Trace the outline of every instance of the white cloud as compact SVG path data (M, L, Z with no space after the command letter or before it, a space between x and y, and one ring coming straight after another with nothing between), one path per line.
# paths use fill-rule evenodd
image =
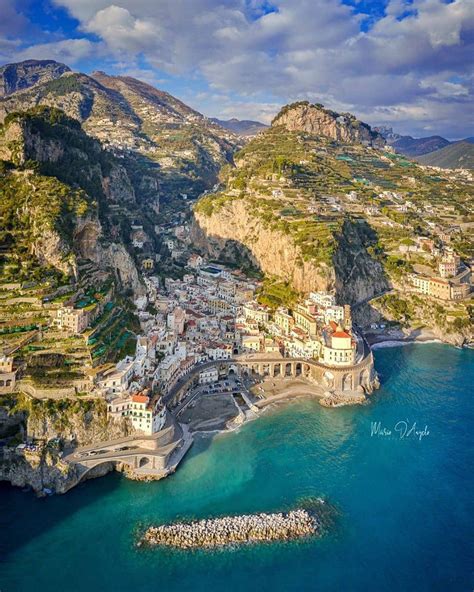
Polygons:
M17 52L15 58L17 61L29 59L53 59L71 65L93 55L100 55L102 47L100 44L94 43L86 39L68 39L60 41L34 45Z
M367 32L360 32L361 16L338 0L273 0L273 11L265 15L268 0L117 0L115 5L108 0L52 0L59 6L66 7L80 22L81 31L99 36L100 44L95 44L85 39L64 41L33 47L29 53L74 62L98 47L108 59L135 65L143 55L150 67L187 76L203 75L213 92L243 97L234 103L235 112L256 114L260 103L262 116L269 118L268 105L299 98L310 98L366 116L370 122L413 119L420 125L449 125L448 117L453 116L452 127L462 118L465 126L473 125L474 0L458 0L448 3L443 0L388 0L384 17L375 21Z

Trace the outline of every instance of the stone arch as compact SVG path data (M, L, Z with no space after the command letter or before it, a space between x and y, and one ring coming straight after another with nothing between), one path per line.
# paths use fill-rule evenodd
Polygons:
M311 367L309 364L305 363L304 365L303 363L303 374L305 378L309 378L310 376L311 371Z
M297 362L295 365L295 376L301 376L302 374L302 364L301 362Z
M342 379L342 390L344 391L353 390L353 381L352 374L345 374Z
M139 461L139 468L141 468L147 466L151 463L151 461L149 457L141 457Z
M292 366L291 362L289 362L285 364L285 376L288 377L292 376Z
M280 375L281 371L281 364L278 363L273 365L273 376L276 377Z
M5 385L4 380L0 380L0 387L6 386Z
M334 386L334 375L332 372L328 371L326 371L323 376L323 381L326 387L331 388L335 387Z

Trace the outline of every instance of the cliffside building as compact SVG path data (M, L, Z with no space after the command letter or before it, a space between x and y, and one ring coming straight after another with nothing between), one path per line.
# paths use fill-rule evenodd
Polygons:
M108 404L108 416L113 419L118 420L125 418L129 418L134 428L141 431L146 435L151 435L163 429L166 419L166 407L164 406L160 397L152 399L147 394L137 394L130 397L115 399Z
M13 367L13 357L2 355L0 358L0 394L4 394L13 392L15 388L16 376L16 371Z

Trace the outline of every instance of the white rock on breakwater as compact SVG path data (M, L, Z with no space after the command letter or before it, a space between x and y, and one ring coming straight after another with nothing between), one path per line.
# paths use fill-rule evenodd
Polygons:
M318 528L317 519L304 509L298 509L285 513L261 513L257 514L206 519L187 523L178 523L148 528L139 542L139 546L164 546L187 549L206 547L217 547L241 543L269 541L284 541L309 536L315 534Z

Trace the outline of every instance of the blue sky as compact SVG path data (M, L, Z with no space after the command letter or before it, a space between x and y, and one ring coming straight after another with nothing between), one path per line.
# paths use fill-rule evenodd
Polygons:
M474 135L473 85L474 77L474 0L71 0L0 0L0 61L4 63L33 58L53 58L87 74L98 69L114 74L135 76L173 94L208 116L248 118L269 121L283 104L300 99L320 102L337 110L350 111L371 124L392 125L396 131L417 136L440 134L452 139Z

